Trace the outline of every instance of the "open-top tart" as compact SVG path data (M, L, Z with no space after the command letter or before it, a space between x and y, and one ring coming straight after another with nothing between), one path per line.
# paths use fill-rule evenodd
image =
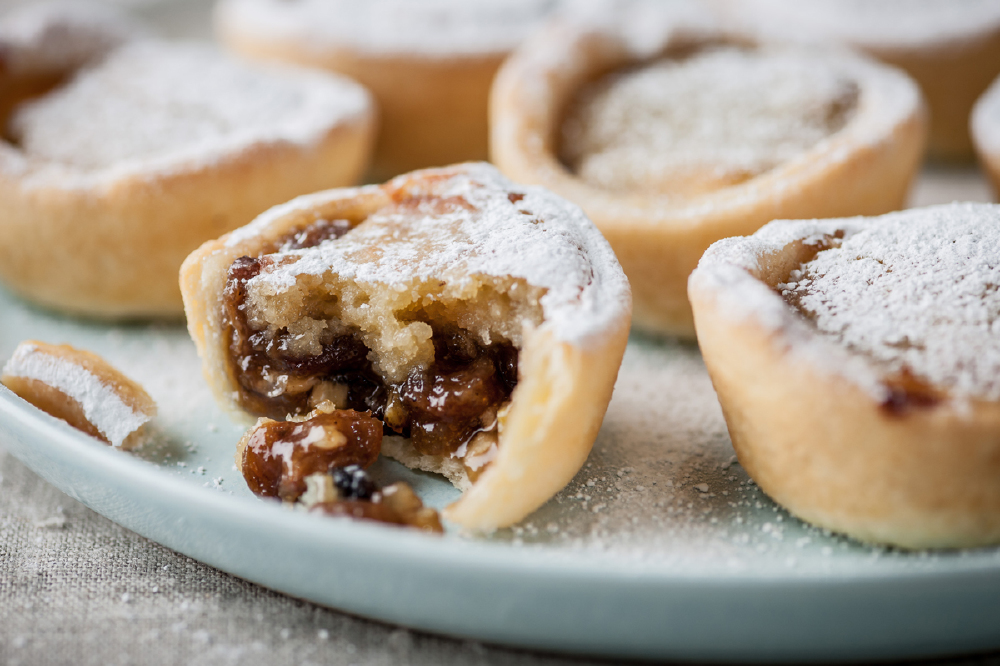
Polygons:
M605 412L622 357L629 324L630 294L626 279L606 242L577 207L539 188L514 185L487 164L468 164L400 176L385 185L328 191L302 197L266 213L249 226L204 246L186 260L181 277L189 325L218 398L239 413L276 418L304 414L327 401L339 409L371 413L385 424L382 451L412 467L442 473L467 493L445 515L467 527L490 528L512 524L539 506L569 481L585 460Z
M16 107L8 119L0 156L0 276L14 291L44 305L75 313L105 317L180 316L183 310L176 277L182 260L201 243L244 224L269 207L297 195L323 188L352 184L365 167L374 132L374 105L365 90L354 82L329 74L288 67L250 66L208 46L136 40L66 73L62 84ZM0 72L0 93L16 91L2 85L6 72Z
M751 237L723 239L710 248L690 278L690 291L700 347L724 412L740 464L771 497L807 521L866 540L917 548L969 546L1000 542L1000 205L952 204L868 218L772 222Z
M918 88L904 74L867 59L837 51L763 45L708 30L662 30L662 38L650 40L651 31L556 25L527 42L505 63L494 84L492 100L491 153L499 168L516 181L543 185L580 205L608 238L634 288L636 326L649 331L687 336L694 335L685 282L705 249L719 238L750 233L772 219L882 213L901 207L923 150L924 121Z

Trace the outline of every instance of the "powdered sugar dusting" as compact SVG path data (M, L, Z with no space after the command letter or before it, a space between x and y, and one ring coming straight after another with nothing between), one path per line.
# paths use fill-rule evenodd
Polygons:
M991 34L1000 27L1000 3L992 0L856 0L750 0L716 0L732 18L768 37L812 43L823 40L845 42L870 49L916 48L948 44L956 46L977 36Z
M83 1L45 2L23 6L3 16L0 22L0 47L6 72L16 74L48 74L71 70L100 58L121 44L142 34L142 29L122 14L103 4Z
M409 191L415 198L425 194L438 199L460 198L469 204L433 210L387 208L372 215L340 239L288 254L299 256L299 261L280 265L248 282L248 290L253 291L257 281L267 281L269 294L291 287L300 275L322 275L330 271L353 281L404 287L413 281L440 280L461 283L473 276L516 277L547 290L541 301L546 323L560 339L580 341L603 332L626 314L630 303L628 283L606 241L578 207L540 188L515 185L490 165L479 163L423 173L446 175L444 179L431 179L426 187ZM308 206L324 195L312 195L265 214L250 228L230 239L231 243L297 206ZM331 196L344 196L343 191L332 191Z
M1000 153L1000 78L998 78L978 100L973 110L971 121L971 129L977 148L981 151L989 153Z
M217 21L223 29L265 40L275 39L292 42L299 48L320 52L348 46L366 53L413 54L434 57L499 53L509 51L547 16L557 3L552 0L389 0L226 0L217 7Z
M4 374L42 382L57 389L80 404L87 418L108 440L114 447L120 447L127 437L149 420L148 416L124 403L115 390L85 368L68 360L46 353L37 346L28 344L19 347L4 367Z
M292 68L259 68L246 65L207 46L145 42L125 46L91 69L83 70L66 86L17 110L10 128L37 177L83 175L110 178L158 170L205 165L261 142L314 143L343 121L369 111L371 102L363 87L335 75Z
M873 218L772 222L752 236L718 241L708 250L690 280L692 290L710 292L719 300L720 309L736 319L752 319L772 330L781 330L793 346L792 352L807 358L817 368L840 374L880 399L886 391L882 378L906 368L916 375L950 391L954 398L1000 399L1000 205L958 203L899 212ZM788 302L749 272L759 272L765 259L796 240L811 244L840 231L845 235L840 247L824 250L780 287L803 308L813 323L793 309Z
M960 397L1000 399L1000 205L957 204L888 215L844 239L840 246L825 250L798 270L780 287L814 322L819 331L872 359L892 373L905 368Z
M809 150L827 136L841 129L851 116L858 95L857 84L844 73L830 67L828 61L800 51L756 50L727 47L708 49L686 59L667 59L604 79L583 92L563 127L562 157L585 181L613 190L663 192L677 188L678 182L695 192L738 183L770 169Z

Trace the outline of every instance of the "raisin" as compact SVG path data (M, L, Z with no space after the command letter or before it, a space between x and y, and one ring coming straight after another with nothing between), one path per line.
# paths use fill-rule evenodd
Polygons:
M333 484L339 492L342 498L349 500L370 500L374 493L378 491L378 487L363 468L358 465L350 465L342 468L333 468L332 473Z
M350 231L353 226L349 220L343 219L319 220L300 230L295 231L274 243L282 252L313 247L328 240L335 240Z

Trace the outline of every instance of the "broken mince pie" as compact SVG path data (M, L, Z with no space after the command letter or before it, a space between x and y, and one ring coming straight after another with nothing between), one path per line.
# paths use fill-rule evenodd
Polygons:
M976 546L1000 541L1000 205L950 204L869 218L772 222L752 236L719 241L710 248L691 277L689 288L701 348L742 466L770 497L807 521L865 540L914 548Z
M243 414L279 419L304 414L327 402L340 410L369 413L384 424L382 452L414 468L441 473L467 493L444 514L463 526L486 529L513 524L542 504L569 481L585 460L606 410L624 350L629 324L629 286L609 246L578 208L543 189L513 185L489 165L476 163L410 173L381 186L333 190L303 197L265 213L252 224L204 246L187 259L180 274L190 330L204 361L207 377L221 401Z

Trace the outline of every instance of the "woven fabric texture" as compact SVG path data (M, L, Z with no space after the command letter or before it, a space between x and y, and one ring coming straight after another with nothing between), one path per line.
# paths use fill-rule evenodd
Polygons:
M285 596L216 570L152 542L100 516L46 483L0 448L0 663L8 666L46 664L81 666L118 664L244 666L287 664L378 665L387 664L548 666L603 663L529 654L427 635L364 620Z

